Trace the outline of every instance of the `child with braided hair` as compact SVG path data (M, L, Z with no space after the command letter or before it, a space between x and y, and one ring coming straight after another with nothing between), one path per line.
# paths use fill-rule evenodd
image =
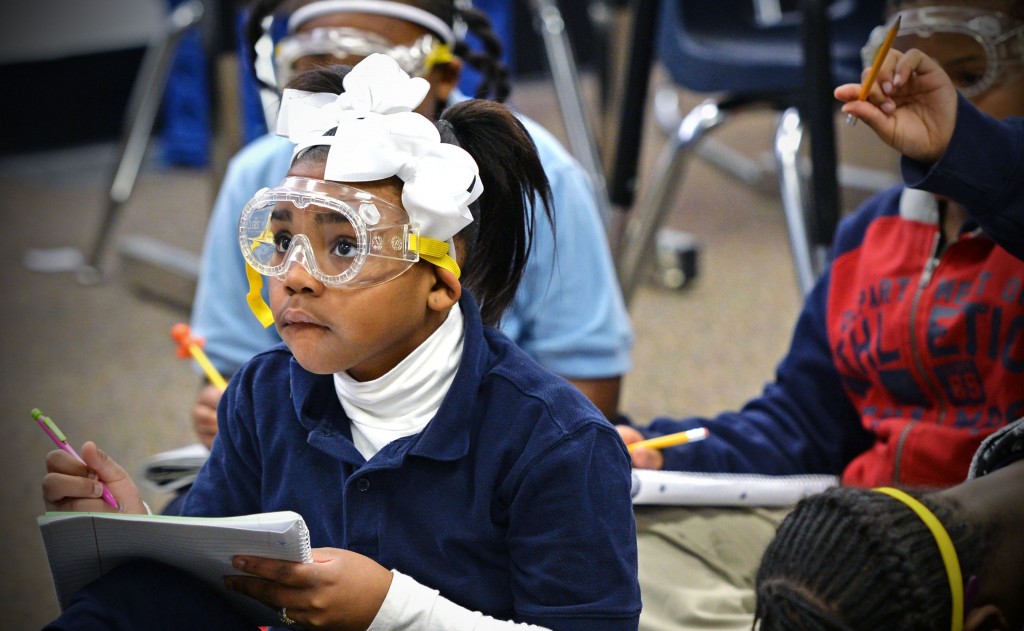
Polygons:
M1024 547L1019 539L1024 523L1024 504L1019 500L1024 487L1024 419L988 438L974 459L971 480L937 493L887 488L871 489L839 487L801 501L783 522L764 555L756 577L756 628L765 631L865 631L881 629L908 631L1014 630L1024 628Z
M533 230L533 201L551 198L534 145L518 119L503 104L473 99L446 108L437 124L412 111L430 88L424 79L408 77L389 56L373 53L344 76L344 93L286 90L277 129L297 145L285 179L256 193L240 213L235 241L254 276L269 283L270 310L253 300L253 312L271 319L285 343L258 354L235 373L217 411L222 430L183 507L186 515L221 517L291 509L304 517L314 549L312 564L237 556L226 586L278 610L282 625L330 629L493 629L636 630L640 607L628 453L613 427L578 389L540 367L499 331L484 324L479 303L500 318L527 263ZM48 629L249 629L250 623L196 582L158 565L128 563L85 587ZM61 451L49 453L42 494L49 510L114 510L91 492L102 480L127 512L146 512L138 490L123 468L89 442L81 450L84 465Z
M656 418L645 427L619 426L628 443L703 426L710 437L693 445L632 451L634 467L779 475L826 473L840 475L844 486L941 488L960 483L981 440L1024 414L1024 255L1022 190L1024 151L1024 4L1016 0L889 0L887 21L864 48L869 63L898 15L902 26L868 99L859 102L860 84L840 86L835 92L845 111L860 117L888 143L908 154L901 160L904 183L874 196L839 223L830 266L807 298L792 334L791 346L765 390L738 409L707 418ZM762 553L789 508L637 507L640 578L645 604L640 627L647 631L751 628L754 578ZM934 60L920 66L922 52Z
M610 418L617 412L621 377L629 370L632 330L617 281L594 190L584 170L549 132L527 117L520 117L536 146L552 189L554 222L538 221L532 255L513 303L500 322L493 321L484 304L485 322L497 325L523 349L546 368L572 382ZM265 86L278 92L295 72L326 63L353 63L371 51L394 56L408 73L426 78L431 88L417 112L435 120L445 108L465 98L456 88L464 61L483 75L477 96L502 101L509 92L507 72L500 60L501 44L484 14L449 0L323 0L292 2L279 11L280 0L255 0L246 27L252 48L265 33L264 20L273 18L269 33L285 32L275 46L276 84ZM218 370L229 376L252 355L280 341L273 329L264 329L252 318L244 299L246 284L243 261L234 243L238 213L253 193L280 180L288 168L293 145L286 139L269 134L248 144L230 162L209 222L191 320L192 329L206 341L205 350ZM205 383L193 407L193 424L200 441L209 446L216 434L216 406L221 392ZM464 24L484 48L472 51L457 35Z

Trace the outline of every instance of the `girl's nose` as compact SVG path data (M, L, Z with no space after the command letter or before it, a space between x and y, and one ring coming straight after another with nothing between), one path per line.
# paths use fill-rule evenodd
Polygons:
M286 289L290 294L301 293L309 293L318 294L323 291L324 286L322 282L315 278L307 267L307 263L305 257L300 255L294 258L290 261L281 278Z

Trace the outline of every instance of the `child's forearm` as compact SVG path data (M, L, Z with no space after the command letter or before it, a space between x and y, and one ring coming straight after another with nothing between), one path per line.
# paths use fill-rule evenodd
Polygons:
M423 585L406 575L393 571L394 577L387 595L378 613L367 631L421 631L546 631L542 627L521 623L499 620L461 606L440 595L438 591Z

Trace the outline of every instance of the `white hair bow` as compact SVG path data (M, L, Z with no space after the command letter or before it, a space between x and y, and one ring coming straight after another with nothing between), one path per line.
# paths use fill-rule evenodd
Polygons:
M476 160L461 148L441 142L439 132L432 122L414 111L429 90L429 83L421 78L410 78L391 57L381 54L372 54L356 65L342 81L346 91L340 95L313 93L289 89L284 90L276 133L296 142L295 156L305 148L318 145L330 145L324 179L341 182L374 181L397 175L404 182L402 202L411 219L420 224L421 234L443 241L447 241L473 220L468 207L483 191ZM322 135L330 129L336 129L334 136Z

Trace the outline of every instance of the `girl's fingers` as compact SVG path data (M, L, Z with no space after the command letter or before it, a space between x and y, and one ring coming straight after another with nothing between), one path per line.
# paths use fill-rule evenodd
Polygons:
M46 462L47 472L84 477L88 475L88 469L85 465L65 451L57 449L47 453Z
M109 506L101 498L103 491L102 485L98 482L87 477L57 473L47 473L43 479L43 492L44 502L50 507L71 511L82 510L103 510L101 506Z

